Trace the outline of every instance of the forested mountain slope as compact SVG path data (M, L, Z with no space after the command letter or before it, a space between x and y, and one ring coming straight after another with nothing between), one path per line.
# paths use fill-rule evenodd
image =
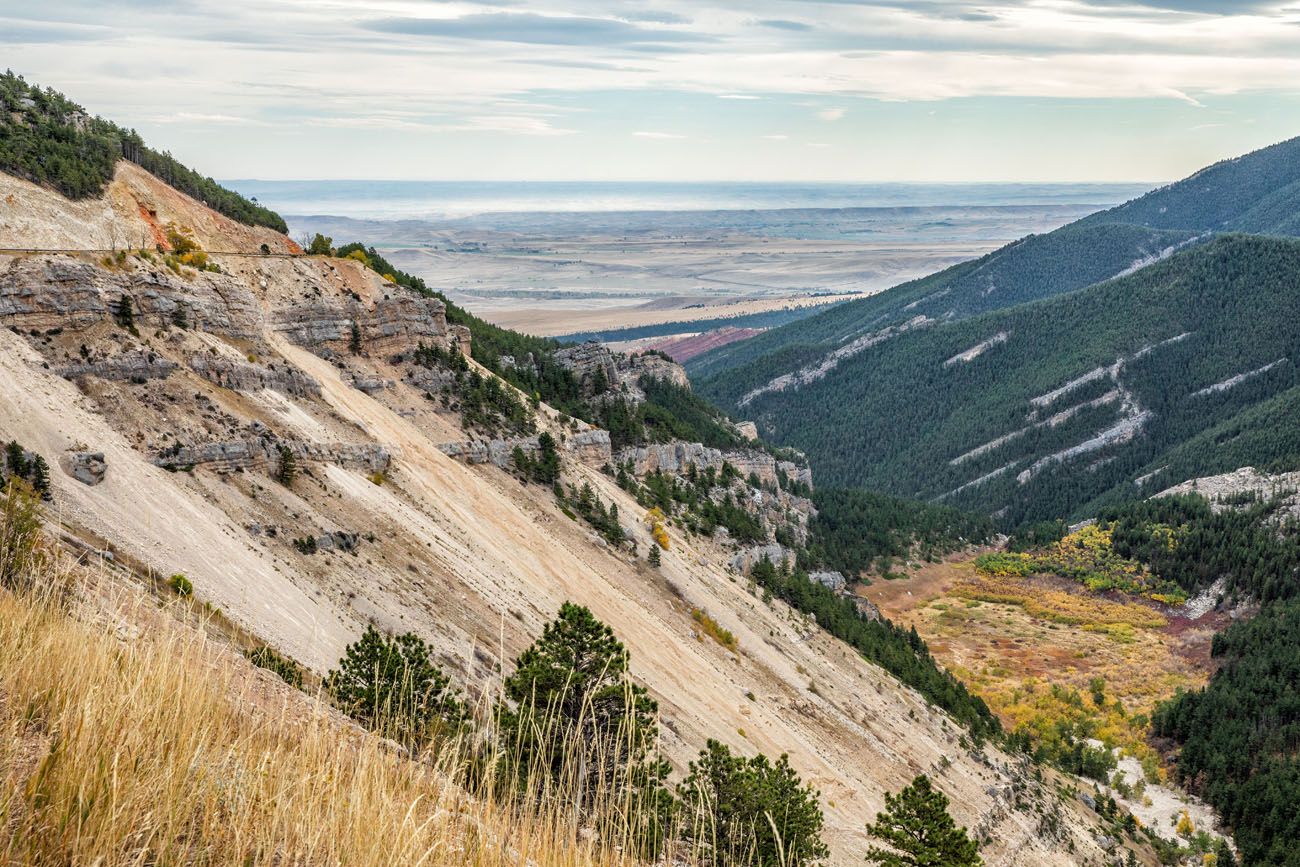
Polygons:
M1300 400L1297 360L1300 346L1300 241L1228 234L1126 277L1068 294L962 320L916 327L845 360L806 386L756 395L745 407L764 434L807 450L818 477L999 514L1006 524L1085 513L1100 501L1142 495L1182 480L1245 465L1288 466L1300 463L1300 435L1292 422Z
M1213 233L1232 231L1282 235L1300 235L1300 137L1205 169L1189 178L1154 191L1134 201L1085 218L1048 234L1028 236L981 258L899 286L867 299L846 303L818 315L770 331L751 340L724 347L691 360L687 367L703 392L729 408L744 404L746 396L765 388L795 388L836 352L851 354L862 346L892 335L886 329L910 321L948 321L1078 289L1141 268ZM784 375L796 381L773 382Z

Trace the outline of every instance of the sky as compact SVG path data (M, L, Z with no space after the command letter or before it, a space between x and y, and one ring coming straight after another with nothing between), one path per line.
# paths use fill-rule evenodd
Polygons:
M1206 164L1300 134L1300 0L491 0L41 0L0 0L0 65L68 96L215 177L288 179L940 181L1159 181L1177 179Z

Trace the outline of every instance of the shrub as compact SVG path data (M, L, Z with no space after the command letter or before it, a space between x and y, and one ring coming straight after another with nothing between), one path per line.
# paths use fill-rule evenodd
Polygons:
M291 686L301 689L303 684L303 671L296 661L281 654L268 645L263 645L246 653L247 658L255 665L274 673Z
M0 503L0 585L13 590L29 589L35 580L35 576L46 560L46 553L41 541L42 520L38 497L28 483L22 479L12 478L4 486L3 499Z
M193 587L192 583L184 574L176 573L167 580L166 585L179 596L184 597L190 597L193 593Z
M719 644L731 651L735 652L738 647L738 642L733 633L723 627L702 609L694 606L691 610L691 617L699 626L702 632L708 635ZM652 547L652 551L658 550Z

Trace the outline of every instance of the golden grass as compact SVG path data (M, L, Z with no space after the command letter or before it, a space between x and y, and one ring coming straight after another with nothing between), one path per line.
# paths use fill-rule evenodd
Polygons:
M1100 631L1120 633L1124 630L1111 630L1104 627L1123 626L1134 628L1157 629L1167 625L1167 619L1151 607L1135 602L1118 602L1080 593L1052 589L1009 577L977 576L962 579L952 588L952 595L967 599L1020 606L1031 616L1059 624L1080 625Z
M227 648L162 613L144 610L145 635L123 640L121 617L75 616L58 603L0 590L0 863L7 865L283 864L412 865L613 865L625 860L561 811L537 814L486 798L471 797L448 776L461 753L454 743L417 762L352 726L310 698L264 678Z
M702 609L694 606L691 610L692 618L703 633L709 636L720 645L734 653L738 650L738 641L733 633L723 627Z

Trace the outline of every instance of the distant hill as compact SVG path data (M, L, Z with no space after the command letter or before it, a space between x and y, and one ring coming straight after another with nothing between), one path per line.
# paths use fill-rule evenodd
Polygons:
M817 363L829 353L854 340L922 316L934 321L949 321L1079 289L1144 267L1217 233L1232 231L1291 236L1300 235L1300 141L1299 137L1208 168L1184 180L1043 235L1031 235L980 258L904 284L867 299L842 304L816 316L772 330L752 340L722 348L693 359L687 367L703 392L731 407L737 406L747 394L780 376Z
M247 225L262 226L287 234L287 225L279 215L183 165L169 154L148 147L138 133L98 117L91 117L83 108L52 89L43 90L11 72L0 73L0 170L52 188L75 200L99 195L112 178L118 161L126 158L172 186L226 216Z
M1112 282L958 321L915 327L844 360L804 386L758 394L744 407L765 435L806 450L820 478L997 513L1010 525L1050 517L1085 514L1103 502L1155 491L1189 478L1250 464L1267 467L1300 466L1300 429L1294 425L1300 394L1300 241L1227 234Z

